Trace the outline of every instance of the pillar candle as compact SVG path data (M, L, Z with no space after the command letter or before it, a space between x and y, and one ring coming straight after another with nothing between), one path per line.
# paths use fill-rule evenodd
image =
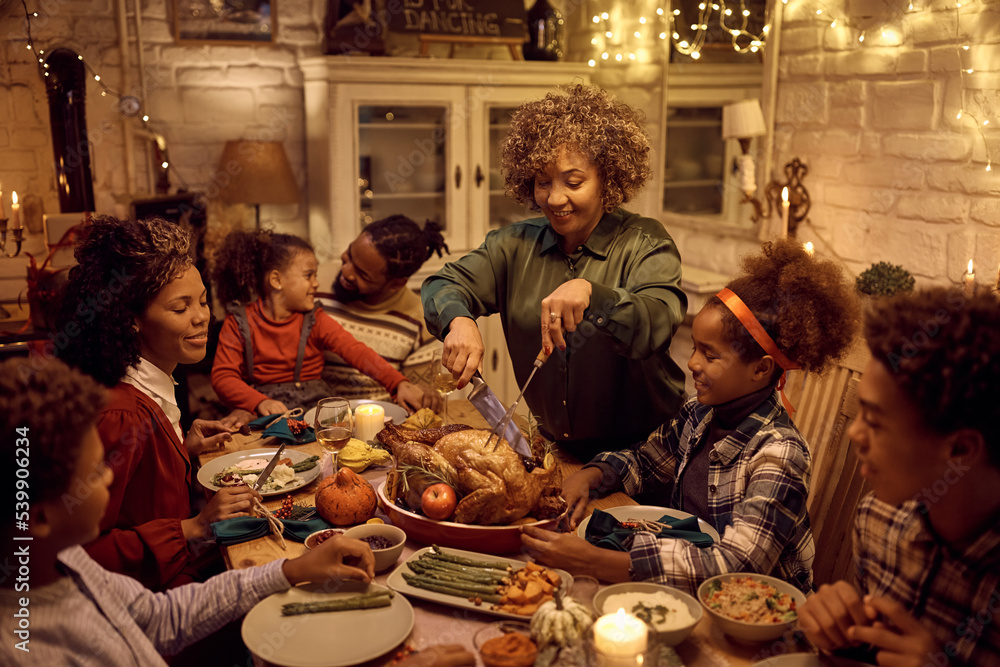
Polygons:
M788 226L789 210L790 206L789 197L789 192L787 186L782 189L781 195L782 199L782 223L781 236L787 236L789 227Z
M604 615L596 620L593 627L593 636L594 646L602 656L601 664L611 667L640 664L636 659L647 649L648 633L647 625L640 619L620 609L616 613Z
M357 407L354 412L355 420L355 437L360 440L367 442L375 439L376 434L384 428L384 410L382 406L375 404L364 404Z
M2 186L0 186L0 219L4 218L5 217L4 213L3 202L3 195Z
M11 215L12 219L11 226L12 229L17 229L21 228L20 211L20 205L18 202L18 198L15 190L12 194L12 198Z
M975 290L975 276L973 262L971 258L968 263L967 271L963 277L963 285L966 298L967 297L973 297Z

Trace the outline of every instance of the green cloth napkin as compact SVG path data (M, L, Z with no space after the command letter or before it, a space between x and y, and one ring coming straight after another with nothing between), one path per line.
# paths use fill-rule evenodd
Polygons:
M269 535L270 529L266 519L257 517L236 517L216 522L211 524L211 529L217 543L223 546L228 546L248 541ZM303 543L309 535L315 532L334 527L321 518L317 517L307 521L297 521L281 520L285 527L284 537Z
M603 548L621 551L627 551L623 545L626 538L632 535L635 531L621 526L618 519L612 515L599 509L595 509L592 514L586 530L586 540L592 544ZM699 526L697 517L690 517L682 519L666 514L658 519L659 522L670 524L673 529L664 529L656 535L660 538L675 538L688 540L700 548L711 546L714 542L712 537L702 532Z
M286 442L287 445L297 445L310 443L316 441L315 433L313 428L308 426L302 432L297 435L293 435L288 425L288 418L282 418L263 430L263 437L276 437ZM262 426L275 419L275 415L269 415L253 420L248 425L252 428Z

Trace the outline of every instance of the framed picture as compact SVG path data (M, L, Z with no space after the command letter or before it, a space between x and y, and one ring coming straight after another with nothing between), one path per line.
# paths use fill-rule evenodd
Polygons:
M175 37L178 42L224 44L274 44L276 28L275 0L171 0L174 12L174 27Z

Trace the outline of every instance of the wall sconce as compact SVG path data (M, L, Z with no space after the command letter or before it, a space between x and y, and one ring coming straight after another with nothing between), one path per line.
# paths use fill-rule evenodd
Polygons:
M259 205L264 204L286 205L299 203L300 193L282 143L275 141L270 142L242 140L226 142L219 166L219 172L230 175L230 179L221 189L221 196L227 202L253 204L256 212L255 218L256 228L260 226Z
M765 210L764 204L754 196L757 190L753 157L749 153L751 138L767 134L759 101L754 99L740 101L723 107L722 139L737 139L743 152L738 159L738 171L740 175L740 188L744 193L743 203L750 203L753 207L751 221L756 223L770 216L773 210L781 209L783 233L794 236L797 227L806 217L811 205L809 194L802 181L809 169L797 157L784 166L785 182L771 180L764 189ZM787 206L783 194L783 190L787 199Z

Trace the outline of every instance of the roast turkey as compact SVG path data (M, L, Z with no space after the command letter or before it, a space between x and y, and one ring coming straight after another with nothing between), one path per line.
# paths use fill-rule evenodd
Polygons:
M498 445L495 437L487 446L489 431L454 425L421 431L402 430L388 423L386 428L377 435L378 439L393 452L397 463L404 471L403 496L410 508L420 507L420 497L427 486L445 479L454 486L460 497L452 521L469 524L484 525L511 524L529 515L539 518L541 513L551 513L561 485L561 476L554 456L546 456L546 464L528 471L522 458L502 439Z

